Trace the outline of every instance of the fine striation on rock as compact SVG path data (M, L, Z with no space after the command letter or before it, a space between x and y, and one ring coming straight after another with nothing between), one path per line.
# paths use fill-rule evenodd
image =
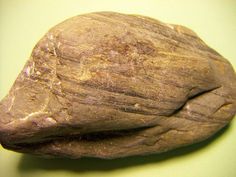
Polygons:
M86 156L105 158L113 158L162 152L201 141L211 136L231 121L236 111L236 75L230 63L214 50L210 48L192 31L183 26L168 24L147 17L136 15L128 15L111 12L100 12L76 16L61 23L50 30L38 43L33 50L30 58L17 78L9 93L0 103L0 143L4 147L15 151L47 156L61 156L75 158Z

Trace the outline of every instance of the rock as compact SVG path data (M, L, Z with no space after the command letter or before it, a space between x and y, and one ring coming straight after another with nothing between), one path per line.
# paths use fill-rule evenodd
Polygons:
M230 63L214 50L210 48L192 31L183 26L168 24L147 17L136 15L128 15L111 12L99 12L76 16L69 19L52 28L37 44L34 48L30 58L17 78L9 93L0 103L0 141L3 147L15 151L46 156L61 156L75 158L86 156L105 158L114 158L163 152L207 139L231 121L236 111L236 75Z

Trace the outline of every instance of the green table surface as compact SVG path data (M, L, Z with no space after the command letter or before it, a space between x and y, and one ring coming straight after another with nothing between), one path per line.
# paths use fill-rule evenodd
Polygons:
M119 12L146 15L160 20L166 22L184 25L192 29L210 46L216 50L233 64L235 69L236 63L236 0L0 0L0 99L5 96L30 55L32 48L48 29L65 19L79 14L96 11L115 11ZM134 157L112 160L105 160L89 158L85 158L76 160L64 159L44 159L29 155L21 154L6 150L0 147L0 177L72 177L76 176L89 177L179 177L236 177L236 119L229 125L212 138L204 142L162 154L139 157Z

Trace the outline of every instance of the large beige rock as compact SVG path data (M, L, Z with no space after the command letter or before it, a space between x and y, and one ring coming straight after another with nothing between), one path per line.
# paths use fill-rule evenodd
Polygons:
M30 58L16 80L8 95L0 102L0 141L3 147L16 151L42 155L63 156L74 158L89 156L104 158L113 158L143 154L158 153L201 141L211 136L231 121L236 111L236 76L229 62L214 50L210 48L192 31L179 25L166 24L150 18L137 15L128 15L110 12L100 12L87 14L74 17L65 21L51 29L38 43L33 50Z

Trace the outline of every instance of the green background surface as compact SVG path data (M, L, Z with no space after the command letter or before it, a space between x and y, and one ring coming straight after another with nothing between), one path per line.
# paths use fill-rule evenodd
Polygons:
M115 11L119 12L146 15L160 20L165 22L179 24L186 26L192 29L210 46L216 50L231 62L235 69L236 63L236 0L124 0L0 0L0 99L5 96L30 55L32 48L48 29L65 19L80 14L95 11ZM25 155L5 150L0 146L0 177L72 177L76 176L89 177L150 177L236 177L236 119L233 122L208 141L162 154L159 154L141 157L133 157L114 160L105 160L86 158L77 160L63 159L43 159L29 155Z

